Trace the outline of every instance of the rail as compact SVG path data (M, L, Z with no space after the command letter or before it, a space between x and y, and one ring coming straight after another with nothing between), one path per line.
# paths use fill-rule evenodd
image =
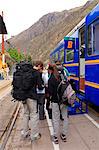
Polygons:
M2 134L0 138L1 145L0 146L0 150L4 150L10 135L12 131L13 127L15 123L20 109L21 103L18 102L17 106L16 107L10 120L6 127L6 128Z

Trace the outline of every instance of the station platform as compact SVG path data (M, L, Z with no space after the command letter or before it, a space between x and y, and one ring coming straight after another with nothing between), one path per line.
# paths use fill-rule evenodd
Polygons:
M11 81L13 80L10 79L8 80L0 80L0 90L1 90L6 87L6 86L11 85Z
M28 139L23 139L21 136L22 123L23 113L23 108L21 104L21 107L17 120L15 124L12 132L7 143L5 150L99 150L99 120L97 123L93 121L89 116L89 119L87 114L73 115L69 116L69 125L67 141L65 143L61 141L60 136L59 139L59 144L54 144L51 139L51 135L53 135L53 131L51 119L48 118L47 110L46 113L46 119L41 121L39 121L40 132L42 135L41 139L31 143L32 142ZM1 80L0 83L0 87L1 87L0 92L0 96L1 96L10 92L11 90L11 86L9 88L9 85L11 85L11 81L12 80ZM2 89L4 89L4 85L8 87L3 91ZM11 101L11 97L8 99ZM62 126L62 120L60 123L61 123ZM16 105L15 104L11 102L14 105ZM1 127L0 130L2 130Z
M11 78L8 80L0 80L0 99L2 99L2 97L6 96L11 90L12 86L11 88L12 79Z
M54 144L51 139L51 136L53 132L52 124L50 119L49 119L46 111L46 115L47 117L45 120L39 121L40 132L42 135L41 139L31 143L32 142L28 139L22 139L21 135L22 123L23 112L23 108L22 106L16 123L12 132L5 150L43 150L99 150L99 126L95 126L84 114L80 115L74 115L69 117L69 128L68 133L67 142L62 142L60 138L59 139L59 144Z

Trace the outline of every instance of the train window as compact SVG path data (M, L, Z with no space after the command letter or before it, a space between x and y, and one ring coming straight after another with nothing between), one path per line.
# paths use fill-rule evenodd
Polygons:
M55 61L58 60L58 53L57 51L54 55L54 59Z
M91 33L92 27L93 26L89 26L88 29L88 55L92 55L93 51L92 53L93 50L92 45L92 41L91 39L92 35L91 37L92 31Z
M51 63L54 63L54 56L52 56L50 57Z
M94 47L95 51L94 49L94 54L99 55L99 22L95 24L94 27Z
M99 31L99 22L95 22L89 26L88 29L88 55L99 55L99 37L98 39Z
M66 61L73 61L74 59L74 50L66 50Z
M79 42L80 48L79 46L80 52L80 58L85 58L85 25L84 25L80 28L79 33Z
M79 30L79 42L81 46L85 44L85 25L83 25Z
M63 48L60 52L60 59L63 64L64 61L64 50Z

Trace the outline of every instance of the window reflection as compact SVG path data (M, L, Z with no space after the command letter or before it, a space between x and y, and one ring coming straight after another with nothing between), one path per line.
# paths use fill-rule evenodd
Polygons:
M67 50L66 53L66 60L69 61L73 61L74 59L74 50Z
M88 55L99 55L99 21L95 22L88 27Z

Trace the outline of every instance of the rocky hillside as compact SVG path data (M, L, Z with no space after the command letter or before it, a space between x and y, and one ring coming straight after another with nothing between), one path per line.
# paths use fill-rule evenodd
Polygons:
M29 52L30 52L33 59L33 60L40 59L45 60L43 61L48 60L49 56L50 53L57 44L58 42L62 40L67 33L84 18L89 11L98 3L99 3L99 0L96 0L92 1L88 1L84 6L76 8L69 10L65 10L61 12L56 12L50 13L45 15L41 18L34 24L29 28L16 36L8 40L8 42L6 42L6 47L14 47L19 48L22 50L26 49L28 53Z

